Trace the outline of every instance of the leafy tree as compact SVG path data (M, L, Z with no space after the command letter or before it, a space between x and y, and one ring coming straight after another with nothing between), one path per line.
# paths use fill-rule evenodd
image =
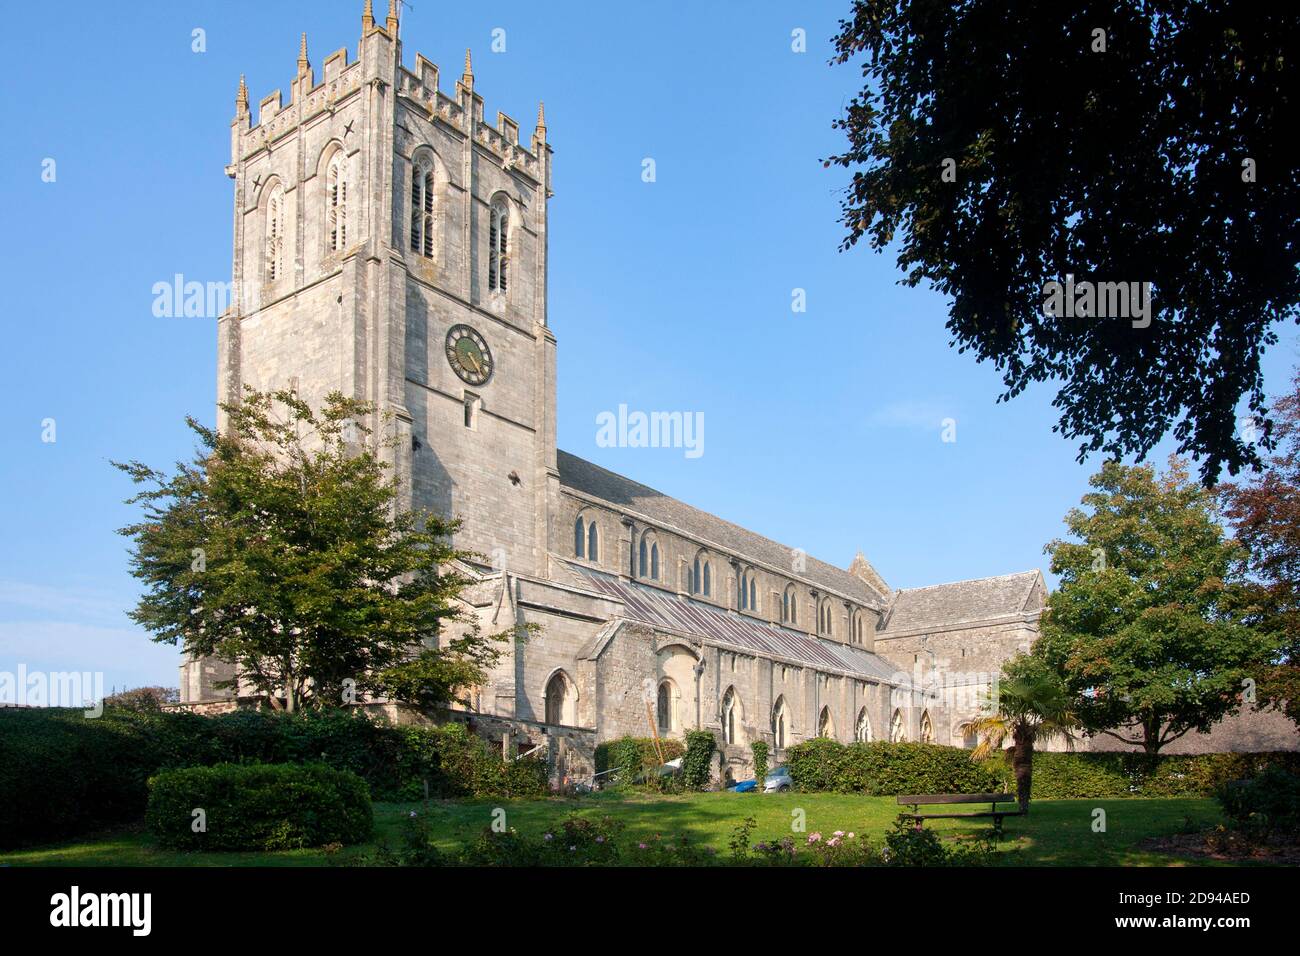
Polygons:
M957 347L1000 369L1008 400L1038 381L1059 380L1057 432L1080 442L1079 460L1098 449L1116 458L1147 452L1172 429L1180 453L1201 457L1204 482L1258 460L1256 450L1237 432L1237 409L1243 395L1268 436L1260 358L1280 322L1299 317L1300 180L1292 149L1300 22L1292 11L1225 0L1102 0L1065 4L1018 0L979 0L953 5L922 0L855 0L834 41L838 64L860 59L864 85L835 123L849 142L825 162L854 170L841 204L846 249L865 237L877 253L894 243L906 285L925 282L951 300L947 326ZM1141 329L1128 320L1045 316L1045 284L1069 276L1077 282L1150 282L1153 322Z
M1300 727L1300 370L1296 371L1291 392L1273 403L1278 441L1276 453L1266 458L1266 468L1243 483L1222 486L1221 494L1226 516L1232 523L1237 539L1246 547L1252 579L1243 586L1243 606L1260 628L1277 638L1281 651L1278 663L1262 672L1258 688L1260 702L1280 708Z
M1079 725L1074 701L1061 678L1040 656L1022 654L1005 662L997 688L983 714L967 722L964 727L981 738L972 755L978 760L1000 751L1008 738L1012 740L1012 768L1016 783L1018 803L1022 812L1028 813L1031 793L1033 757L1036 742L1055 736L1069 736Z
M144 712L153 712L160 711L164 705L176 703L179 699L179 689L159 686L151 686L128 689L114 693L104 698L103 703L104 707L117 707L129 710Z
M1049 597L1036 650L1062 675L1085 730L1142 746L1149 755L1193 730L1204 731L1238 707L1244 679L1257 675L1274 644L1234 612L1232 594L1242 581L1244 552L1240 545L1224 535L1212 492L1189 480L1183 462L1171 457L1168 473L1158 476L1151 467L1108 462L1089 481L1094 490L1081 499L1091 511L1072 509L1064 519L1075 541L1055 540L1045 547L1061 586Z
M146 489L127 501L143 506L143 519L120 530L133 540L131 567L146 590L130 616L161 643L180 644L189 656L212 656L237 665L239 677L284 710L337 705L384 694L425 707L444 705L467 687L479 683L500 652L494 645L508 634L485 636L454 602L469 580L455 571L453 561L467 556L449 544L457 522L398 508L398 486L375 449L363 442L369 430L359 423L373 407L333 392L317 412L291 391L260 392L249 388L240 403L223 404L230 425L220 433L187 418L201 445L196 458L168 476L136 461L115 465ZM438 636L441 647L425 645Z

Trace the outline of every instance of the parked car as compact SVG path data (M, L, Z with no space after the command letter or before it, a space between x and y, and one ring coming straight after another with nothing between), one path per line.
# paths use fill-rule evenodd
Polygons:
M779 792L789 792L793 786L793 781L789 773L788 768L783 765L775 768L765 776L764 793ZM739 782L730 789L735 792L740 793L750 792L756 789L756 780L752 779Z
M766 775L764 792L789 792L793 786L793 781L787 767L783 765L775 768Z

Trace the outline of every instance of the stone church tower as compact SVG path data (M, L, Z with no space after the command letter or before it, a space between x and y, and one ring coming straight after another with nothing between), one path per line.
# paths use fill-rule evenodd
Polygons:
M464 563L466 608L488 634L518 634L462 709L449 714L504 751L546 753L557 782L591 781L598 742L624 735L678 737L696 728L715 734L719 780L747 773L754 741L765 740L778 762L787 748L807 738L921 740L969 747L965 725L1005 659L1034 641L1046 590L1038 571L904 590L892 588L862 554L846 567L825 562L556 448L556 344L547 317L547 243L552 156L541 107L530 142L520 144L518 123L504 115L486 125L468 52L451 96L440 89L438 68L419 55L403 66L396 0L381 24L366 1L356 61L339 49L314 70L304 34L287 99L277 91L259 101L255 119L241 78L231 132L235 305L219 320L218 399L236 401L246 385L262 390L292 388L315 408L334 389L377 406L369 426L396 438L390 455L407 507L440 512L463 521L456 545L481 557ZM252 702L214 685L233 676L227 666L205 658L182 663L181 706L210 711Z
M549 518L557 495L554 338L547 326L547 222L551 161L542 106L530 143L522 144L517 121L499 112L495 127L485 123L469 52L451 97L439 90L439 68L417 54L414 71L403 67L396 0L379 23L366 2L357 59L350 63L346 47L327 55L317 75L303 35L287 103L278 90L260 101L254 126L244 80L240 79L227 173L234 181L234 306L219 320L218 401L236 401L244 388L293 388L315 408L333 389L376 405L370 428L396 430L395 465L407 506L434 510L464 519L456 546L481 554L485 564L544 575ZM210 697L212 681L230 676L222 666L209 661L182 674L188 697Z

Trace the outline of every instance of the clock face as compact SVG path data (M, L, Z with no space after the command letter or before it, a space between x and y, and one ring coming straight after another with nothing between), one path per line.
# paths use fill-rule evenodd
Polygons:
M460 324L452 327L447 334L446 343L446 352L449 363L458 376L467 383L478 386L485 384L492 376L494 369L494 361L487 343L478 331L467 325Z

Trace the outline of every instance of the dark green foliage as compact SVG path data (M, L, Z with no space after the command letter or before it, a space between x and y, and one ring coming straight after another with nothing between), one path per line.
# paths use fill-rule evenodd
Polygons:
M972 760L969 751L934 744L881 742L844 744L818 737L788 749L785 762L799 790L888 795L915 793L974 793L1005 789L1008 785L1008 774L1000 761L979 762Z
M595 761L597 773L619 767L623 772L617 775L621 782L633 782L644 773L657 769L661 765L654 738L626 736L598 744L595 751ZM663 750L665 762L685 755L686 747L681 741L673 738L661 738L659 743Z
M1048 543L1052 572L1060 575L1060 587L1049 597L1040 637L1031 652L1059 674L1073 703L1071 709L1087 731L1142 745L1150 754L1193 731L1204 731L1240 707L1242 690L1276 659L1277 640L1259 631L1237 606L1236 593L1243 580L1245 550L1225 535L1212 494L1188 479L1184 464L1173 458L1167 471L1158 475L1150 466L1108 462L1088 480L1092 490L1065 516L1070 538Z
M140 818L147 800L147 779L163 769L226 763L322 763L358 774L380 801L421 799L427 780L431 797L486 796L537 796L547 792L545 762L528 758L505 763L463 725L454 723L435 727L396 727L345 710L308 711L293 715L263 711L240 711L210 718L182 712L137 712L110 708L98 719L86 719L81 710L0 710L0 847L49 841L100 826Z
M158 711L166 704L176 704L179 700L179 689L158 686L132 688L103 697L103 707L118 707L135 710Z
M916 826L913 821L900 814L885 837L885 846L881 852L881 858L886 865L900 867L966 866L985 865L992 862L995 851L991 841L985 837L969 845L955 845L945 844L934 831Z
M1212 796L1228 781L1257 775L1273 766L1300 773L1300 753L1233 753L1190 755L1167 755L1154 759L1140 752L1086 753L1038 753L1034 757L1033 794L1034 799L1074 799L1078 798Z
M895 254L904 284L929 284L948 301L952 344L1000 370L1009 399L1036 383L1055 380L1059 432L1079 441L1080 455L1099 450L1118 458L1144 454L1169 433L1181 452L1201 457L1203 480L1257 461L1257 450L1236 423L1238 414L1265 415L1261 358L1281 323L1296 320L1300 289L1300 185L1291 148L1300 21L1286 5L1138 2L1041 3L1030 0L957 4L854 0L835 40L837 61L852 64L856 94L833 123L848 137L843 151L827 160L852 172L841 199L846 247L864 238L875 251ZM1121 317L1045 316L1043 285L1069 276L1077 282L1150 282L1152 311L1145 327Z
M438 514L401 510L398 486L382 451L396 439L368 437L373 406L333 392L314 410L289 389L264 394L247 387L238 403L222 403L227 422L220 433L188 419L201 444L195 458L169 475L135 461L118 465L142 490L128 502L141 505L142 519L120 530L132 539L131 568L145 590L131 617L162 643L179 644L191 657L213 656L238 665L241 679L290 712L314 705L336 707L383 696L428 709L446 706L479 682L500 654L498 642L516 634L481 635L476 620L460 613L456 599L469 580L454 569L456 559L469 557L449 544L458 523ZM436 648L428 647L430 635L443 635Z
M1243 780L1229 781L1218 789L1216 796L1225 813L1236 826L1265 833L1277 831L1294 832L1300 829L1300 774L1275 765L1267 768L1257 776Z
M161 845L179 850L278 850L362 842L370 837L373 825L369 788L358 775L321 764L267 764L245 765L225 763L212 766L163 771L150 780L145 824ZM203 818L197 818L195 810L202 810Z
M686 750L683 762L683 777L686 790L703 790L709 782L710 764L716 748L716 739L710 731L693 730L686 733Z
M769 749L766 741L758 740L751 743L756 785L754 792L760 794L764 793L765 779L767 774Z

